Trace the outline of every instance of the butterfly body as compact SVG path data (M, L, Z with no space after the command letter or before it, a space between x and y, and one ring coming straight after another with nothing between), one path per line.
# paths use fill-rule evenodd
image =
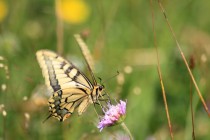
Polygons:
M49 105L50 118L52 116L56 118L61 121L63 121L70 116L74 111L76 108L79 115L86 111L87 107L91 104L94 103L94 104L98 102L98 99L102 92L104 88L102 85L96 85L91 83L90 80L71 63L66 60L62 57L51 51L47 50L41 50L36 52L37 59L41 68L42 68L42 73L45 79L45 82L47 86L52 93L52 96L51 96L48 101Z

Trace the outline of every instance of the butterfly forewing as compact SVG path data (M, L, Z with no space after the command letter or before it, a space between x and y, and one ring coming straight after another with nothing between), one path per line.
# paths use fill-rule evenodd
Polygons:
M45 82L48 87L53 94L50 98L49 101L49 110L51 114L51 116L53 116L60 120L60 121L64 121L65 119L71 115L76 108L78 109L78 113L79 115L83 113L86 109L88 105L93 102L90 99L90 95L92 92L94 87L85 75L81 72L72 64L60 56L53 52L48 50L41 50L36 53L36 55L39 63L41 68L42 68L42 72L45 79Z
M89 80L72 64L60 56L53 52L48 50L41 50L36 53L38 61L42 69L43 75L45 77L46 83L50 89L52 88L54 92L58 90L56 88L54 89L53 87L58 85L60 80L61 81L63 80L66 78L70 80L70 81L74 81L81 84L82 85L86 86L88 88L92 89L93 87ZM52 84L49 83L52 82Z

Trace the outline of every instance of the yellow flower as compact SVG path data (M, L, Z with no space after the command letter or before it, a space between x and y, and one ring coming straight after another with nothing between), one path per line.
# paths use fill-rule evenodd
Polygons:
M60 2L59 9L59 16L65 21L72 24L78 24L84 22L88 17L90 12L89 9L88 5L82 0L63 0Z
M6 17L7 13L7 9L8 11L6 3L2 0L0 0L0 22L4 20L3 19Z

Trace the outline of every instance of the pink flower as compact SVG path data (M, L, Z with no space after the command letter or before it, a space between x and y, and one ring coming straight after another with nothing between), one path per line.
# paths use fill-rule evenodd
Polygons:
M98 126L97 126L100 130L101 132L102 130L102 129L108 126L112 126L120 123L125 119L126 109L126 102L125 102L121 100L119 101L121 102L116 105L114 105L108 104L107 106L108 108L104 110L105 115L103 117L98 124Z

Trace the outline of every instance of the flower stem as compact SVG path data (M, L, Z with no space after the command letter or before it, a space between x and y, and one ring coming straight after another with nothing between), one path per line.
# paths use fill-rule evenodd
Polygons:
M63 27L64 26L63 23L62 19L60 18L59 11L60 13L59 8L60 8L59 6L61 5L61 1L59 0L55 0L55 8L56 22L57 22L56 25L57 23L56 27L57 43L57 50L58 54L62 55L64 47L63 49L63 39L64 35L62 34L64 34Z
M130 131L124 122L122 122L121 125L124 130L128 133L130 140L133 140L133 137Z

